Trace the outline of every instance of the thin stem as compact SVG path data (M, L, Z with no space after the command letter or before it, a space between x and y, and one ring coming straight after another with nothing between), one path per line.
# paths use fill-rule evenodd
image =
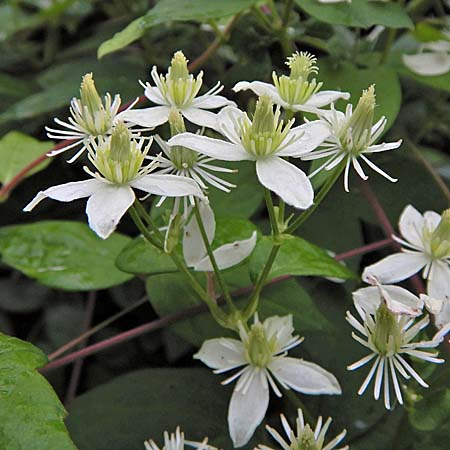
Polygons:
M215 275L225 299L231 311L236 311L236 308L231 297L227 286L222 276L209 241L202 218L200 213L198 200L195 198L195 203L194 212L203 242L205 247L213 269Z
M397 34L397 30L393 28L389 28L388 34L383 51L383 52L380 59L380 64L382 64L386 63L391 48Z
M292 11L294 0L286 0L285 6L282 17L282 26L286 28L289 21L291 11Z
M140 215L138 211L138 207L136 205L140 202L136 201L129 209L129 213L133 221L141 233L145 238L149 242L154 246L160 250L162 250L161 244L155 240L155 236L149 231L142 220Z
M151 216L146 210L140 201L136 201L134 205L136 209L136 210L140 216L152 229L155 235L158 239L160 243L161 248L163 248L164 244L164 236L159 229L155 222Z
M275 238L279 233L277 219L275 216L275 212L273 204L272 197L270 191L266 188L264 188L264 193L266 205L269 216L270 224L271 224L272 234Z
M287 229L285 233L292 234L300 226L304 223L317 208L326 196L341 174L343 168L342 164L333 171L323 185L316 197L313 205L298 216Z

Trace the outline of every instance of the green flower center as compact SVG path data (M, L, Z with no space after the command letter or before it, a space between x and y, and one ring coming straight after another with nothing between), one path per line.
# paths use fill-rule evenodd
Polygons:
M274 355L278 351L278 347L276 337L274 336L270 339L268 339L265 329L261 323L256 323L252 325L245 347L246 355L247 359L251 365L259 367L267 367Z
M292 443L290 447L293 450L321 450L322 446L318 444L315 438L314 433L309 424L306 424L302 430L299 436Z
M174 146L170 148L170 159L173 164L178 170L189 169L193 168L196 164L198 160L198 153L182 146ZM183 118L179 111L175 108L172 108L169 114L169 121L171 133L172 137L178 134L185 132L186 130Z
M389 310L383 301L376 311L375 320L375 326L370 338L371 343L372 343L381 355L391 356L392 355L399 352L402 342L402 331L395 315Z
M443 212L440 222L430 237L430 247L431 253L433 258L437 259L448 258L450 257L450 209L448 209Z

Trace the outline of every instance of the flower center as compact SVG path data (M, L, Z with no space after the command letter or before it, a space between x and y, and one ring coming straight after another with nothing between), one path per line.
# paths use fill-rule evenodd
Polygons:
M450 209L448 209L443 212L440 222L430 237L430 250L433 258L437 259L450 258Z
M302 430L298 437L291 443L290 450L321 450L322 446L319 446L315 438L314 433L309 424L306 425Z
M290 76L283 75L278 77L274 71L272 74L273 82L281 98L290 105L297 105L304 104L313 95L319 91L323 83L317 83L315 78L309 81L309 75L318 73L318 68L316 65L317 59L312 55L307 52L295 52L286 62L290 70Z
M134 179L142 172L141 167L150 146L149 144L144 151L141 151L141 145L138 145L131 137L129 130L123 122L119 122L113 131L111 137L100 141L99 145L94 149L88 147L90 160L103 177L115 184L125 184Z
M391 356L392 355L399 352L402 342L402 335L401 328L397 320L397 317L389 310L383 301L376 311L375 320L375 326L369 339L381 355Z
M273 104L269 97L261 96L257 102L255 111L252 122L247 116L242 120L240 133L242 146L250 153L260 157L269 156L275 153L283 143L289 133L294 120L288 121L285 126L284 123L280 118L280 109L277 105L275 112L273 109Z
M202 73L199 74L196 79L192 74L189 74L187 65L188 61L182 52L179 51L174 54L166 76L159 75L158 87L162 94L171 105L176 106L180 108L189 105L198 93L202 85Z
M252 325L247 342L244 342L247 360L251 365L259 367L267 367L277 350L277 342L275 336L268 340L264 327L261 323L256 323Z

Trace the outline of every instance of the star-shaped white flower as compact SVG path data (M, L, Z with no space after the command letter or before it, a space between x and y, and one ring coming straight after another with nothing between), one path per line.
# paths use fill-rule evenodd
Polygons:
M365 269L363 273L363 280L371 276L375 277L382 283L395 283L408 278L423 269L423 278L428 279L428 286L427 291L429 296L436 299L444 299L450 297L450 210L445 210L442 216L432 211L426 211L423 216L413 206L409 205L403 210L399 220L399 228L402 238L392 237L404 247L401 252L387 257Z
M183 253L185 261L188 267L192 267L196 271L214 271L203 240L196 217L192 214L191 218L184 228L183 235ZM248 239L240 240L225 244L212 251L214 255L218 268L222 270L229 268L238 264L248 257L251 253L256 245L257 234L255 230ZM203 202L199 202L199 207L202 220L208 240L210 244L214 240L216 223L213 211L207 203Z
M29 212L46 197L63 202L67 202L82 198L89 197L86 208L90 228L99 236L105 239L111 234L122 217L134 202L136 197L133 188L152 194L173 197L191 195L203 198L203 194L196 182L190 179L173 175L162 175L151 173L157 167L157 161L143 167L141 166L150 147L151 142L144 148L144 140L133 140L128 129L122 122L115 127L111 137L94 141L87 145L90 161L99 172L94 173L85 167L85 171L91 175L94 179L67 183L51 187L38 193L34 199L23 209Z
M274 85L256 80L252 82L244 81L239 82L232 88L236 92L243 90L251 90L259 96L265 95L270 97L274 103L286 109L294 111L315 112L320 108L335 102L341 98L347 100L351 97L349 93L329 90L319 92L323 83L308 79L310 75L319 73L316 65L317 59L312 55L307 52L297 52L287 59L286 63L290 70L290 76L283 75L278 77L274 71L272 75Z
M145 448L147 450L184 450L186 445L187 446L194 448L198 450L217 450L216 448L207 444L208 439L206 438L201 442L197 442L186 440L182 431L181 433L180 427L177 427L175 433L169 434L166 430L164 433L164 444L161 449L153 440L149 440L144 442Z
M296 421L296 428L292 430L285 416L281 413L280 417L283 429L287 437L287 441L273 428L267 425L266 428L278 444L280 449L285 450L333 450L343 440L346 434L346 430L344 430L331 441L324 446L325 436L332 421L330 416L324 424L321 416L318 418L314 432L309 424L305 424L302 410L298 408L298 415ZM259 445L257 449L264 450L275 450L265 445ZM350 447L346 446L335 450L346 450Z
M378 153L398 148L402 141L388 143L374 144L383 133L387 120L383 117L373 125L373 116L375 105L375 89L371 85L362 95L354 112L351 104L347 105L345 113L335 110L333 104L330 111L324 110L317 112L323 122L329 129L329 136L321 146L314 151L302 157L303 160L313 160L326 158L326 162L310 174L310 178L324 169L329 171L345 161L344 182L344 189L349 192L349 170L351 164L363 181L368 179L358 159L362 160L372 169L392 182L396 183L397 179L391 177L371 161L365 154Z
M346 319L360 334L352 333L352 337L371 352L368 355L349 366L347 370L355 370L374 360L370 370L358 392L359 396L363 394L374 377L374 398L378 401L383 385L384 403L387 409L391 409L390 385L393 385L395 394L399 403L403 405L403 399L397 373L406 379L414 378L422 387L429 387L422 378L405 358L412 357L434 363L442 363L444 359L439 359L436 352L427 352L421 349L437 347L442 341L448 329L442 329L429 341L413 342L418 333L428 325L430 317L426 316L415 322L415 318L407 314L397 314L391 310L381 294L376 298L366 299L361 290L355 292L353 297L355 307L360 317L361 323L348 311Z
M292 389L305 394L341 394L341 389L334 375L314 363L286 356L287 352L303 340L293 334L294 330L291 315L282 317L273 316L260 323L256 315L253 325L248 329L241 322L239 331L240 339L220 338L205 341L198 353L194 357L213 369L216 374L239 368L241 369L222 383L226 384L238 379L230 403L228 414L228 422L230 434L235 447L240 447L246 444L264 417L269 403L270 387L278 397L282 396L277 384L286 389Z
M187 120L197 125L216 129L216 114L208 110L220 108L234 103L223 96L217 95L224 88L219 82L205 94L197 97L202 85L203 72L200 72L196 79L187 69L187 60L182 52L178 51L174 55L166 76L159 74L155 65L150 72L156 86L152 86L148 83L143 85L145 89L144 94L150 101L158 106L135 110L131 110L124 114L124 119L141 126L148 127L155 127L167 122L172 107L176 107Z
M256 173L261 184L275 193L288 204L301 209L307 209L313 202L314 193L311 183L304 172L283 158L288 157L297 158L311 151L323 142L329 134L328 127L321 121L314 121L292 128L294 119L285 124L280 119L280 110L278 106L274 113L272 101L267 97L261 97L257 103L255 113L252 120L243 112L232 106L225 107L218 115L217 120L219 130L230 142L189 133L183 133L170 138L168 145L180 145L221 160L233 161L250 160L256 161Z

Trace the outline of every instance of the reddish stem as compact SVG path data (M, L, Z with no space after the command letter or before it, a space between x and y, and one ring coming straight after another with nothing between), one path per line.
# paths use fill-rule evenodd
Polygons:
M344 260L349 258L367 253L386 247L390 245L394 242L391 238L388 238L383 240L377 241L373 243L365 245L361 247L353 249L343 253L336 255L335 258L338 261Z

